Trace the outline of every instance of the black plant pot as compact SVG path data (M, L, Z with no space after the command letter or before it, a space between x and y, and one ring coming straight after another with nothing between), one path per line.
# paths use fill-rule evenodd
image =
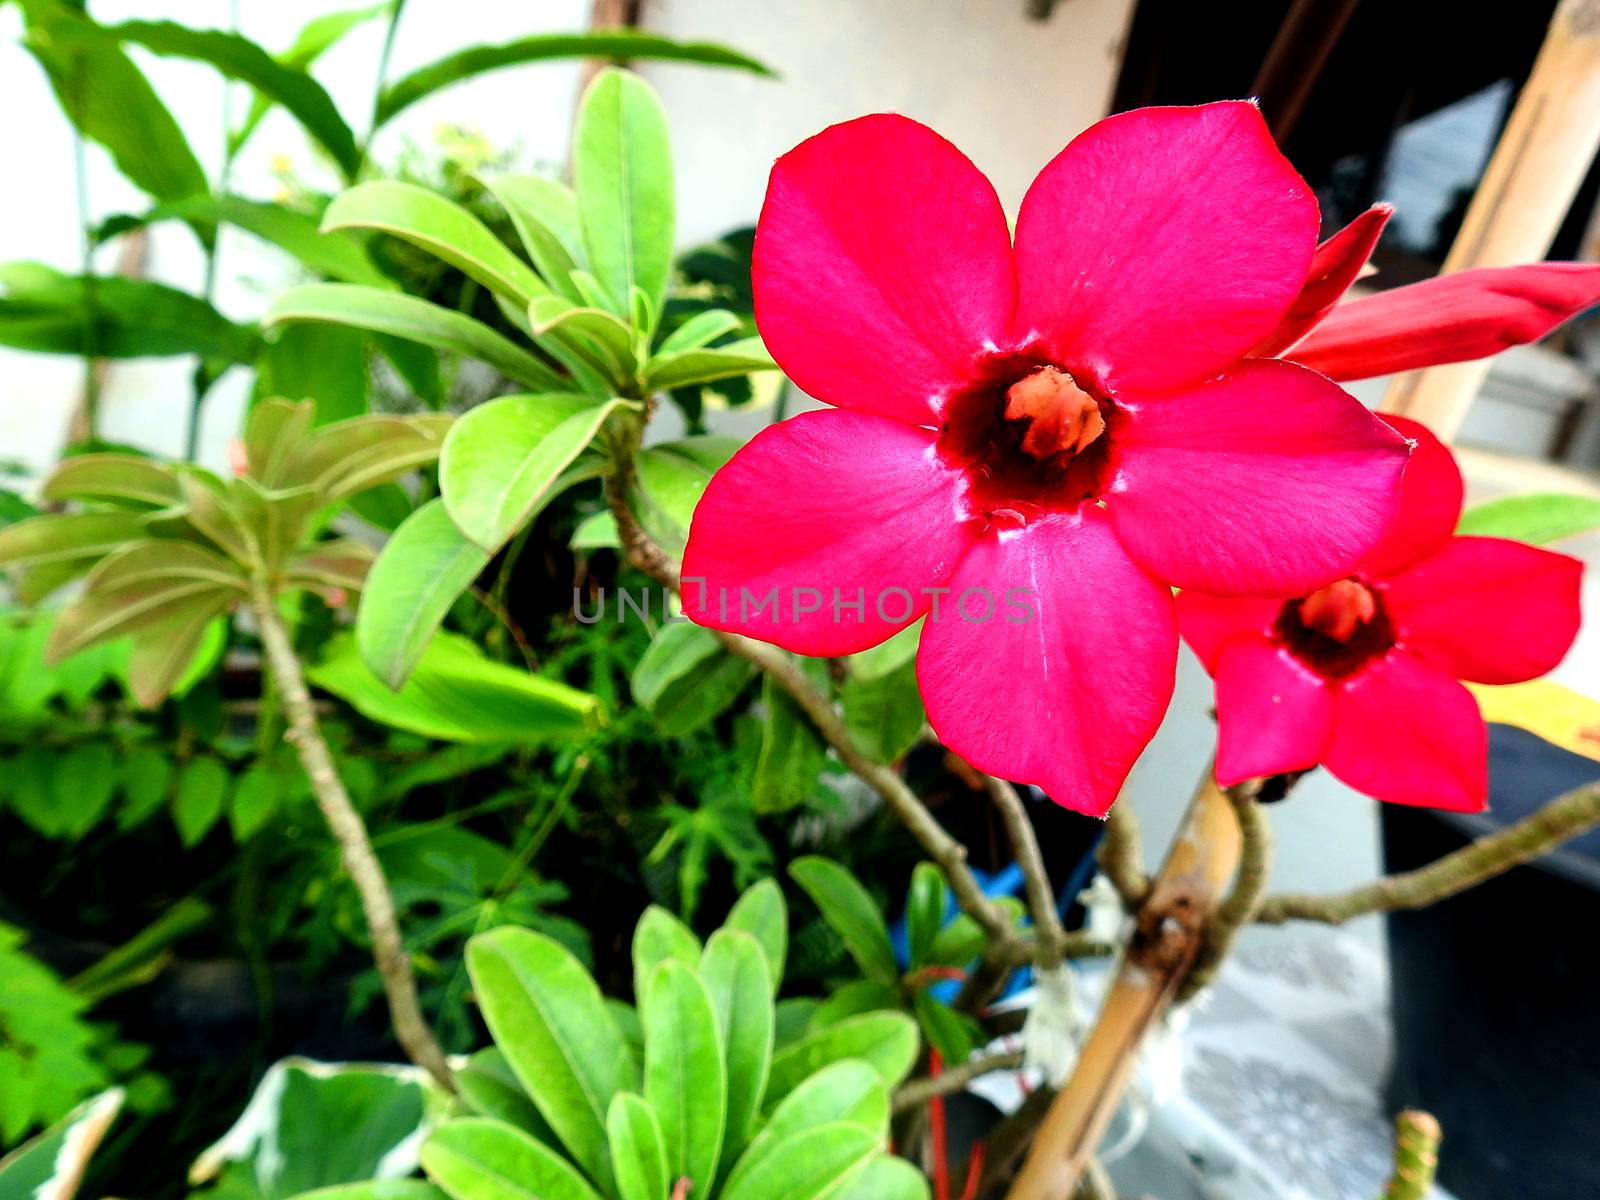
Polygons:
M1438 1116L1445 1134L1439 1179L1462 1200L1593 1200L1600 1189L1600 938L1600 829L1542 858L1428 909L1389 916L1389 941L1396 1048L1388 1098L1391 1108L1420 1107ZM1417 867L1524 816L1558 794L1600 778L1600 764L1560 750L1517 728L1490 726L1491 813L1472 817L1384 805L1383 820L1386 868L1393 873Z

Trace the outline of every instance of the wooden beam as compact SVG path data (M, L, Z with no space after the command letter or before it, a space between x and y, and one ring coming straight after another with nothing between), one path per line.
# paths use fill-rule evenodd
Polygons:
M1600 0L1562 0L1553 16L1546 39L1466 215L1464 224L1443 266L1445 273L1475 267L1508 266L1544 258L1600 146ZM1391 382L1381 408L1419 420L1447 441L1453 439L1490 368L1488 359L1403 374Z

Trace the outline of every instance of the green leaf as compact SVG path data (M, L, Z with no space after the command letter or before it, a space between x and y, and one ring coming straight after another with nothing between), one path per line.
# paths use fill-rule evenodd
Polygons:
M63 835L73 840L81 839L104 816L112 801L118 781L116 762L110 745L105 742L87 742L68 748L56 759L53 774L54 790L60 810Z
M788 933L787 910L782 891L776 880L767 878L746 889L730 911L723 927L732 930L741 930L752 935L765 954L775 995L781 983L785 967Z
M583 297L571 280L571 274L582 266L581 236L575 194L559 181L539 176L487 172L478 178L498 200L511 220L530 258L548 287L571 300L581 302Z
M368 414L316 428L288 454L271 486L281 491L302 487L312 489L320 506L398 478L415 469L436 462L452 422L447 416L430 414L407 417L383 414Z
M765 1104L768 1109L773 1108L804 1079L828 1064L849 1058L861 1058L876 1070L888 1089L897 1086L911 1070L920 1046L918 1027L910 1017L900 1012L880 1011L855 1016L825 1027L778 1051L774 1058Z
M739 69L770 77L774 72L756 60L724 46L701 42L682 42L636 29L615 29L573 34L550 34L527 37L499 45L480 45L458 52L416 70L385 89L377 109L377 124L381 125L412 104L438 90L483 73L530 62L565 58L656 59Z
M547 296L534 299L529 308L528 316L532 334L547 346L553 341L578 354L601 374L614 391L635 387L636 363L633 332L629 325L609 312L594 307L575 307L561 296Z
M675 200L671 157L665 115L654 93L640 78L624 71L606 68L594 78L580 104L573 146L573 171L586 260L607 294L610 310L629 320L631 287L639 286L659 313L672 263Z
M982 928L968 914L960 913L941 929L933 940L929 948L925 965L964 966L971 962L981 954L986 944L986 936Z
M361 157L355 138L325 90L304 71L282 64L252 42L239 35L218 30L194 29L169 21L132 21L108 28L106 33L117 40L134 42L157 54L204 62L229 78L245 83L289 111L315 140L322 145L348 177L359 171Z
M928 1200L931 1194L929 1182L922 1172L905 1159L885 1154L873 1159L862 1172L846 1184L842 1190L830 1195L829 1200Z
M919 991L912 998L912 1007L927 1043L937 1051L946 1063L964 1063L971 1055L982 1031L948 1006L924 991Z
M679 551L685 546L693 512L712 475L726 463L742 444L738 439L721 436L695 436L646 448L638 455L636 462L639 490L635 498L637 514L646 531L670 550Z
M923 626L920 619L877 646L850 656L848 660L851 677L862 681L880 679L915 661Z
M288 67L305 70L348 33L367 21L392 9L392 0L357 9L327 13L313 17L302 27L295 40L287 50L276 56L277 61ZM274 103L257 91L244 123L230 137L230 150L236 154L250 138Z
M570 549L577 550L620 549L620 540L614 516L610 511L598 511L583 519L576 528L569 542Z
M944 925L948 906L948 891L942 874L933 863L923 862L917 864L913 871L906 906L909 966L914 969L927 965L936 938Z
M366 542L353 538L339 538L305 545L289 556L285 563L284 585L289 588L302 587L318 592L330 605L334 605L334 593L341 591L355 592L364 589L376 554Z
M873 678L853 678L847 681L841 691L846 726L859 747L873 760L882 763L895 763L914 746L921 735L926 719L918 685L915 666L912 662L888 674Z
M447 1200L447 1194L436 1186L423 1180L412 1178L376 1178L357 1182L331 1185L298 1193L293 1200Z
M653 1110L645 1100L631 1093L621 1092L615 1096L608 1111L607 1124L610 1149L620 1200L668 1200L669 1179L665 1148L659 1122Z
M40 494L47 500L85 500L145 507L163 508L180 503L181 495L177 473L164 463L135 455L115 453L92 453L70 457L63 461L44 483Z
M313 400L316 419L323 423L360 416L368 410L369 374L366 331L336 325L307 323L290 325L280 330L274 339L265 343L257 364L256 402L251 415L283 397L294 401Z
M497 550L548 502L562 476L594 438L609 415L627 402L557 394L501 397L474 408L457 421L445 441L440 461L440 486L445 506L461 532L489 552Z
M812 1016L808 1031L816 1031L854 1016L886 1009L894 1010L901 1008L901 992L897 985L870 980L854 980L839 987L819 1005Z
M599 1194L564 1160L526 1133L507 1124L485 1118L467 1118L448 1123L433 1132L423 1144L419 1157L426 1174L455 1200L600 1200Z
M715 1013L708 990L693 968L669 959L659 964L648 983L640 1014L645 1036L644 1097L659 1118L670 1178L690 1178L693 1190L710 1193L722 1147L729 1085Z
M490 1047L473 1054L466 1064L455 1071L455 1078L463 1098L476 1112L522 1129L542 1141L553 1144L558 1140L517 1079L503 1053L496 1048Z
M0 264L0 344L30 351L114 358L132 358L190 354L225 363L250 363L259 345L255 332L227 320L203 299L156 282L113 276L89 278L64 274L42 264L20 261Z
M873 898L847 869L833 860L817 856L803 856L790 864L789 873L814 901L827 923L840 935L847 949L867 977L891 984L900 977L886 922Z
M201 756L190 761L179 773L173 804L173 818L185 847L192 847L201 840L223 814L231 780L226 768L217 760L208 756Z
M881 1137L889 1133L890 1097L881 1075L868 1063L859 1059L845 1059L826 1066L803 1080L773 1111L763 1130L763 1138L779 1140L821 1124L841 1122L857 1125Z
M491 660L469 639L441 632L428 644L404 685L397 693L366 667L348 634L332 640L322 661L308 669L308 676L320 687L340 697L370 719L429 737L461 742L536 744L554 738L582 736L598 726L603 718L598 700L587 693Z
M760 1110L774 1047L773 1016L773 983L766 955L754 937L742 931L724 928L711 935L700 963L700 973L710 995L721 1036L728 1083L726 1129L724 1156L731 1159L748 1142Z
M189 599L172 607L162 619L133 637L126 670L126 686L137 704L153 708L169 697L182 697L218 664L227 645L227 622L216 618L234 601L219 593Z
M671 959L692 967L699 966L702 950L700 941L691 930L667 910L658 905L649 905L636 925L632 941L631 952L636 1000L642 1004L647 982L660 962Z
M741 1162L718 1200L818 1200L835 1195L840 1188L862 1172L871 1160L881 1153L881 1138L853 1124L833 1123L805 1130L783 1139L747 1167Z
M1502 537L1539 545L1600 529L1600 498L1585 495L1554 493L1533 493L1493 499L1470 507L1463 513L1456 531L1458 535Z
M224 561L193 544L154 539L131 543L103 559L90 574L83 592L58 614L46 646L46 662L55 663L91 646L122 635L150 630L171 632L175 624L185 624L201 611L208 621L239 600L241 585L238 574L223 575Z
M650 391L667 390L751 373L756 371L776 369L776 365L759 338L752 337L718 347L693 349L658 355L650 360L645 373L646 388Z
M763 679L763 705L765 709L760 746L751 782L751 802L757 812L774 813L787 811L805 802L815 791L818 777L826 762L827 750L810 719L784 690L769 677ZM802 668L827 689L826 664L817 659L801 659Z
M673 737L689 732L716 718L737 699L754 671L749 663L726 652L709 631L686 622L667 623L659 630L637 664L630 680L633 699L651 712L662 732Z
M471 939L465 952L468 970L489 1030L531 1099L575 1160L607 1191L613 1184L605 1124L607 1110L617 1092L637 1090L640 1078L638 1064L624 1051L622 1037L591 976L570 952L549 937L507 925Z
M128 752L122 763L121 777L124 805L118 816L118 827L125 831L136 826L164 805L170 792L174 770L171 760L165 752L152 747L135 747Z
M29 5L23 9L28 22L25 46L43 66L65 114L83 135L105 147L124 176L139 188L160 200L171 200L209 190L204 170L186 141L181 128L140 71L112 37L83 16L70 13L64 4Z
M121 1088L112 1088L84 1101L48 1129L0 1158L0 1200L72 1200L84 1178L92 1156L101 1143L124 1102L125 1094Z
M277 812L284 795L283 778L280 772L268 763L254 763L240 775L235 783L229 805L229 820L235 842L243 843L266 825Z
M353 284L304 284L287 289L276 296L263 320L264 328L295 321L325 322L361 328L458 353L483 361L510 379L538 392L571 391L571 386L546 365L486 325L460 313L413 297Z
M480 220L456 202L420 186L393 180L378 180L357 185L336 197L326 209L321 227L324 232L349 228L376 230L409 242L461 270L493 292L505 296L523 309L537 296L548 296L548 289L532 270L508 248Z
M660 344L659 354L667 354L699 348L729 333L742 328L744 323L738 315L725 309L707 309L688 319Z
M135 515L120 513L81 513L77 514L51 514L24 519L0 529L0 568L86 559L93 562L143 534L143 525Z
M463 535L447 513L442 500L435 499L420 507L398 527L370 568L357 615L355 633L361 659L388 688L399 689L409 677L452 604L487 566L490 555Z

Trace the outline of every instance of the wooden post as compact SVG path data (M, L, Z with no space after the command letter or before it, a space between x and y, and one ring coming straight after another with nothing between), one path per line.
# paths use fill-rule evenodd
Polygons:
M1138 919L1138 925L1070 1080L1051 1105L1008 1196L1008 1200L1067 1200L1089 1161L1124 1092L1144 1038L1165 1013L1200 949L1206 923L1238 866L1242 837L1233 806L1215 783L1210 765Z
M1545 40L1442 270L1446 273L1473 267L1508 266L1543 258L1600 146L1600 0L1561 0ZM1447 441L1453 439L1490 368L1488 359L1406 373L1392 381L1381 409L1419 420Z

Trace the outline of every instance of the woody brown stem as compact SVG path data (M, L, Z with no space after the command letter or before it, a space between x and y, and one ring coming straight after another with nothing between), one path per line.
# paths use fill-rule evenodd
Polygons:
M1142 867L1142 846L1139 823L1127 800L1115 803L1107 815L1104 836L1097 852L1097 860L1101 869L1121 897L1125 906L1130 912L1139 910L1149 893L1150 881Z
M1023 874L1028 905L1037 934L1034 962L1042 970L1059 969L1062 964L1062 949L1066 934L1059 917L1054 893L1038 842L1036 832L1020 796L1011 783L985 774L983 780L992 802L1000 812L1017 863Z
M932 1075L909 1081L896 1092L893 1098L893 1112L899 1114L912 1110L937 1096L944 1096L963 1090L971 1083L984 1075L999 1071L1020 1069L1024 1061L1023 1051L1011 1050L977 1055L963 1063L944 1068L939 1075Z
M268 666L279 691L288 725L284 738L295 748L318 805L341 853L341 860L358 892L396 1039L409 1058L453 1094L457 1090L453 1075L440 1045L422 1014L410 958L404 948L392 894L362 819L341 780L319 726L301 666L268 584L256 583L251 602Z
M1482 838L1423 867L1387 877L1348 891L1324 895L1289 893L1266 897L1253 919L1261 923L1278 924L1293 920L1307 920L1338 924L1369 913L1425 907L1495 877L1550 850L1600 824L1600 785L1588 785L1560 796L1532 814L1498 832Z
M1190 999L1210 983L1230 951L1241 929L1253 920L1261 904L1270 877L1272 832L1263 808L1257 799L1262 781L1254 780L1226 789L1225 793L1237 816L1242 839L1239 869L1230 892L1207 923L1205 937L1195 963L1178 990L1176 1003Z

